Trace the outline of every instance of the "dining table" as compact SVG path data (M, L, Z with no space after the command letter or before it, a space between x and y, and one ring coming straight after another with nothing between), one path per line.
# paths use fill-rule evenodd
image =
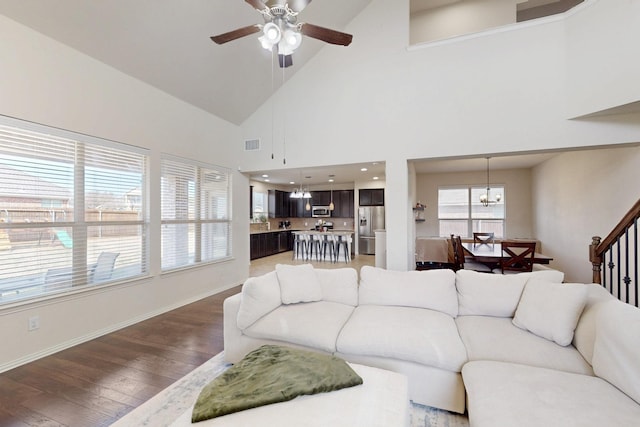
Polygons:
M499 242L493 243L484 243L480 244L471 242L463 242L462 245L464 249L469 255L473 257L475 261L489 265L494 265L499 264L502 256L502 250ZM549 264L553 259L552 257L541 253L535 252L533 258L533 264Z

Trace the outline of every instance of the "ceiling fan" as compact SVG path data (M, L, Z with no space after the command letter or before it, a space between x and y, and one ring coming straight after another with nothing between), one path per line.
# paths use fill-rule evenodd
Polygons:
M254 0L244 0L263 15L265 23L252 25L211 37L216 44L223 44L251 34L262 32L259 40L264 48L271 51L277 48L280 67L288 67L292 65L292 53L300 46L303 35L317 39L331 44L347 46L352 42L352 35L307 23L297 23L297 16L311 1L309 0Z

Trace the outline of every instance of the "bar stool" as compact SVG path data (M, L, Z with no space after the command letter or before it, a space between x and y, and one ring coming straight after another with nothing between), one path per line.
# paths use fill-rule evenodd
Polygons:
M313 232L308 234L309 238L308 247L308 260L313 258L314 251L316 256L316 261L320 261L321 243L321 238L320 234Z
M307 239L305 239L305 233L300 232L296 232L294 235L294 244L293 259L306 259L307 251ZM302 257L299 255L302 251Z
M338 262L340 255L340 248L343 248L345 263L351 261L350 248L351 236L348 234L335 234L334 237L336 247L335 248L335 261Z
M333 262L335 251L335 244L334 240L333 235L329 234L323 234L321 237L321 247L322 257L323 261L326 261L326 257L327 249L329 250L330 261Z

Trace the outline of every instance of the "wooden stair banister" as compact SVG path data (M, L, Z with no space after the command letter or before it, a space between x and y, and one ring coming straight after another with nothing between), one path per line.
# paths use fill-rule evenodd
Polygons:
M614 245L620 245L621 239L625 238L626 259L624 261L628 272L630 261L634 262L632 268L635 273L636 301L636 305L638 305L638 285L637 281L638 271L637 259L638 241L638 220L640 217L640 198L604 240L599 236L593 236L589 249L589 258L592 265L594 283L603 284L602 273L602 265L606 262L605 255L606 252L612 250ZM632 261L628 255L630 243L634 244L635 253ZM632 282L628 274L624 276L624 281L627 286ZM630 242L628 234L632 227L634 236ZM615 264L610 261L607 266L611 269L615 268ZM620 283L617 288L620 289ZM618 251L618 259L620 255Z

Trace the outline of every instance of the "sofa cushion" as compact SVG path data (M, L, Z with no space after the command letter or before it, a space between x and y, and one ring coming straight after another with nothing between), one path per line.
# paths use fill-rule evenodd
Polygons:
M526 285L519 303L513 320L513 324L544 338L551 340L562 346L567 346L572 342L575 329L586 302L587 296L587 287L583 284L562 284L533 279Z
M466 348L469 360L486 360L510 362L553 369L582 374L593 375L593 370L576 349L571 346L564 347L514 326L509 318L503 318L484 316L459 316L455 321Z
M579 427L632 426L637 425L640 418L640 406L601 378L511 363L484 361L468 362L461 371L468 397L469 424L475 427Z
M322 300L322 289L312 264L291 265L277 264L276 271L281 290L282 304L292 304L302 302L310 302Z
M242 330L250 326L256 321L273 310L281 305L280 285L277 276L275 272L271 272L264 275L247 279L242 287L240 307L237 316L237 326Z
M336 338L353 311L353 306L327 301L282 305L257 321L243 332L249 337L281 341L319 349L328 352L336 352Z
M358 277L357 270L350 268L327 269L317 268L315 272L321 286L322 292L322 300L327 301L331 301L354 306L358 305Z
M596 331L596 324L597 314L607 301L615 300L613 296L599 284L589 284L587 287L587 301L584 309L576 327L574 334L573 344L582 355L588 363L592 364L594 346Z
M410 307L365 305L359 305L355 310L338 337L337 348L339 352L355 355L375 356L386 357L419 363L451 371L458 372L467 359L465 349L459 335L453 318L439 311Z
M502 317L513 317L525 285L529 279L542 279L554 282L561 283L564 277L563 273L556 270L547 270L529 273L523 273L508 275L490 274L461 269L456 274L456 285L459 303L459 315L480 315Z
M455 317L458 311L458 304L455 286L455 274L452 270L395 271L363 265L360 276L359 303L363 305L380 305L424 308L441 311Z
M593 359L593 367L596 374L614 385L640 404L640 309L617 300L613 300L606 303L599 312L597 318L596 335Z

